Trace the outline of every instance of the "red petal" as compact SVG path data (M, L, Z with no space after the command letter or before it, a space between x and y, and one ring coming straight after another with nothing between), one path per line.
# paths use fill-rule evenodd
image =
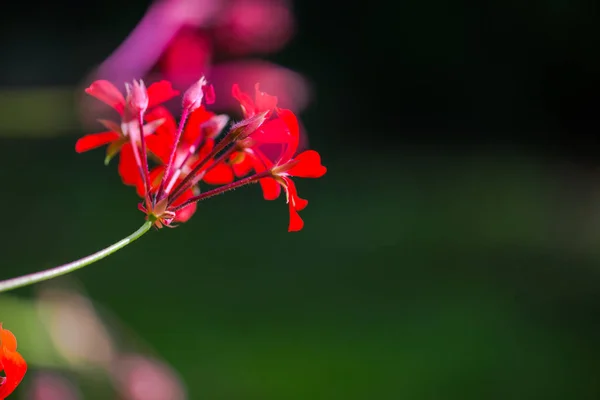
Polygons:
M163 163L167 163L170 156L173 139L168 137L165 135L150 135L145 138L146 142L147 149L151 152Z
M156 106L162 103L167 101L176 96L179 95L179 91L173 89L172 84L168 81L164 80L151 84L147 89L149 101L148 108Z
M16 338L13 333L9 330L2 328L0 323L0 353L5 350L12 351L12 352L16 351L17 347L17 343ZM1 366L1 359L0 364Z
M251 97L247 94L241 91L238 84L234 84L232 87L232 96L237 99L240 103L244 116L247 118L254 116L256 114L255 109L255 105Z
M295 205L295 209L298 211L300 211L304 209L308 204L308 200L297 197L296 200Z
M121 177L123 183L127 185L134 186L141 180L140 174L140 170L136 162L131 143L127 143L123 145L121 150L119 163L118 170Z
M166 139L166 138L158 136L150 136L146 138L146 143L148 151L149 151L156 156L160 162L166 164L168 161L170 156L172 141Z
M194 214L196 211L197 207L197 203L193 203L177 211L175 216L174 221L179 222L185 222L189 220Z
M283 178L286 183L286 192L288 203L292 205L296 211L300 211L305 208L308 204L308 200L303 199L298 196L297 190L294 182L289 178L285 177Z
M304 226L304 222L297 212L297 210L293 208L290 202L288 209L289 207L289 213L290 219L288 228L288 232L300 231L303 227Z
M17 352L10 351L5 349L1 361L6 378L3 383L0 384L0 399L4 399L13 392L22 380L27 370L27 364L21 355Z
M265 178L259 180L259 182L263 191L263 195L266 200L273 200L278 198L280 194L281 190L280 184L272 178ZM264 172L264 171L272 167L272 164L264 154L257 149L253 149L254 154L248 154L252 162L254 170L258 173Z
M146 122L150 122L162 119L165 121L156 129L155 133L170 136L174 136L177 128L177 125L175 119L171 113L163 106L159 106L154 108L150 111L146 113L144 117Z
M75 148L76 152L80 153L85 152L90 150L112 142L117 140L121 137L118 133L114 132L104 132L100 133L90 134L79 139L76 143Z
M281 187L279 183L275 179L271 178L265 178L259 180L263 192L263 196L265 200L274 200L278 198L281 192Z
M268 169L273 167L273 162L261 151L257 149L252 150L253 153L251 159L253 161L253 165L256 172L262 172Z
M265 123L259 128L252 133L250 137L257 142L262 143L290 143L293 138L290 134L288 126L282 119L276 118L278 119L273 119Z
M194 144L200 139L203 132L201 128L201 125L210 120L214 115L214 113L207 111L203 105L190 114L184 130L181 140L189 144Z
M291 176L306 178L320 178L326 173L327 169L321 163L321 158L318 152L312 150L308 150L301 153L293 159L298 163L286 172Z
M125 106L125 100L122 94L111 82L104 80L98 80L94 82L87 88L85 90L86 93L96 98L105 103L113 108L121 114L122 114Z
M247 175L251 172L253 168L253 164L252 159L253 155L245 152L237 153L241 155L235 155L237 154L232 155L232 160L236 157L241 157L241 160L233 164L232 167L234 173L236 177L241 178Z
M260 91L259 87L259 83L255 83L255 102L256 112L259 113L265 111L272 111L276 106L278 100L276 96L268 95L267 93Z
M145 115L146 122L151 122L163 119L165 120L160 126L156 128L155 134L145 136L147 148L151 152L158 157L161 162L167 163L169 158L177 127L175 119L169 111L164 107L160 106L153 109Z
M27 364L20 354L16 351L17 343L15 336L9 330L3 329L0 322L0 370L4 370L5 378L0 379L0 399L4 399L12 393L22 380L27 370Z
M282 162L286 162L290 160L293 156L297 150L300 138L299 130L299 126L297 118L294 113L290 110L284 109L278 109L277 111L280 119L287 125L289 130L290 138L288 145L282 158Z
M234 178L233 171L231 167L223 163L219 163L213 167L207 172L203 178L203 181L208 184L215 185L224 185L233 182Z
M197 207L197 203L193 203L176 212L176 215L174 219L177 222L185 222L191 218L196 211ZM193 189L189 189L183 193L173 202L173 206L177 206L181 204L189 199L195 195Z

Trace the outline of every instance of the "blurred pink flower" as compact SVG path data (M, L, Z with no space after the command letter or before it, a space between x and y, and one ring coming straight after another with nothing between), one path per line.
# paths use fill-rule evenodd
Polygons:
M238 0L233 2L219 15L215 30L215 39L218 45L229 53L240 55L255 52L267 53L278 51L287 43L294 33L295 22L288 3L283 0Z
M51 372L37 372L29 382L27 393L27 399L34 400L78 400L82 398L81 394L77 387L68 379L57 373Z
M69 375L49 370L39 371L27 385L27 399L36 400L78 400L83 397L77 385L81 376L86 376L92 380L87 379L88 389L102 384L104 392L107 381L111 383L111 390L118 394L115 398L122 400L187 400L186 389L177 372L165 362L143 353L153 353L136 334L128 329L105 309L101 314L89 298L71 281L67 281L58 286L52 284L42 285L36 300L39 315L61 357L66 361L70 371Z
M111 369L115 381L115 385L124 398L128 400L183 400L187 398L183 384L174 370L164 363L158 360L136 354L122 355L117 361L115 366Z
M97 68L90 80L105 79L115 82L129 81L134 77L145 77L147 81L169 79L177 89L184 89L190 85L200 76L204 75L215 87L218 99L227 99L231 97L219 94L228 93L233 82L239 82L242 87L250 88L260 81L265 90L279 98L281 106L297 112L305 107L309 98L308 84L302 76L286 68L261 60L231 60L232 56L248 56L253 53L268 53L280 50L293 35L295 23L288 0L156 0L126 40ZM215 104L217 108L227 109L234 105L233 100ZM230 58L225 62L214 62L224 58Z
M40 318L46 325L54 345L64 359L68 361L72 366L81 367L87 366L92 367L108 368L116 354L115 346L111 337L103 322L97 313L91 301L86 297L74 291L54 288L44 289L39 292L37 306Z

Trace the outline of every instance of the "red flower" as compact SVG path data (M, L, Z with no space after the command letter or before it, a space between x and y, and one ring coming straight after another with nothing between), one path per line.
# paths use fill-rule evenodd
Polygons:
M283 145L293 140L299 140L292 135L288 126L279 115L279 111L277 107L278 97L269 95L259 90L259 84L255 84L255 98L241 91L237 84L232 86L232 96L239 101L244 117L248 119L264 113L267 120L248 136L248 140L239 141L227 159L226 165L230 167L232 171L228 171L224 168L220 168L222 182L227 176L233 182L234 176L240 178L249 174L254 170L259 173L265 170L263 159L268 159L262 150L263 145Z
M260 179L264 198L268 200L278 199L282 186L286 194L290 217L289 231L297 231L302 229L303 221L297 213L307 206L308 201L299 197L294 183L289 177L319 178L326 173L326 168L321 165L320 156L316 151L311 150L303 152L294 157L299 145L300 135L298 120L291 110L277 108L277 98L260 91L258 83L255 85L255 101L247 94L242 92L237 85L233 85L232 94L240 102L243 114L246 118L250 118L260 113L265 112L273 117L249 136L250 145L246 147L243 143L238 144L239 150L232 153L228 160L234 174L239 178L247 175L253 170L259 174L270 170L273 176ZM285 146L277 162L273 163L260 148L266 144L279 144Z
M288 127L292 139L288 142L286 147L278 161L274 165L265 157L261 157L261 161L265 164L265 167L270 169L272 176L260 180L265 199L269 200L273 200L279 197L282 186L286 194L286 197L289 209L290 221L288 231L300 231L303 227L304 223L298 213L307 206L308 201L299 197L297 191L296 186L290 177L311 178L320 178L326 173L327 169L321 163L321 158L318 152L311 150L304 151L298 155L294 156L298 147L300 137L298 123L296 116L290 110L278 109L277 112L282 120Z
M299 129L296 117L291 110L277 108L277 97L261 92L257 83L254 98L242 92L237 85L233 86L232 95L240 102L244 119L233 125L220 141L216 139L227 123L228 117L207 111L203 103L213 103L214 94L211 86L201 77L183 96L183 111L179 122L163 107L156 107L147 113L146 108L159 104L150 86L147 96L142 82L136 82L128 87L126 99L109 83L102 81L93 84L92 94L115 108L122 116L121 127L114 122L102 121L111 131L96 136L106 140L107 134L118 133L119 137L108 147L121 146L119 170L124 183L135 186L139 195L144 199L139 208L156 227L171 226L173 222L185 222L196 212L196 202L251 183L260 182L266 199L272 200L278 197L282 187L286 193L290 211L289 231L301 230L303 223L297 212L306 207L307 201L299 197L291 177L321 177L327 170L321 165L319 153L308 151L295 155L299 142ZM278 161L274 162L265 155L264 146L280 148ZM200 191L200 183L219 186L204 192ZM171 94L170 84L164 82L164 86ZM144 123L144 135L139 129ZM155 165L149 168L149 160Z
M2 324L0 322L0 371L4 371L5 377L0 377L0 400L3 400L13 392L22 380L27 370L27 364L20 354L16 351L17 343L15 336L8 330L2 328Z
M124 183L128 185L134 185L136 181L135 177L138 173L132 142L138 145L140 140L139 126L134 114L139 112L141 108L151 109L179 94L168 81L161 81L148 86L147 93L142 83L134 82L133 87L127 86L129 94L127 100L122 94L112 83L104 80L96 80L85 91L113 108L121 115L121 124L105 120L99 120L109 130L99 133L89 134L79 139L76 143L75 149L79 153L85 152L104 145L109 144L106 155L105 163L109 162L117 153L121 152L119 164L119 172ZM151 135L163 121L155 121L155 123L144 126L144 136ZM139 99L142 98L141 106Z

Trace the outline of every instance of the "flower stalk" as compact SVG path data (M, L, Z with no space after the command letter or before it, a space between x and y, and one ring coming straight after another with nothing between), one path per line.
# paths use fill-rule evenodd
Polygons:
M232 135L228 134L215 146L209 154L205 156L183 180L174 188L172 193L168 196L170 200L178 197L184 192L194 185L193 179L197 177L201 170L219 153L226 148L228 144L232 143Z
M166 167L165 172L161 180L156 196L156 201L162 200L165 186L169 181L175 158L177 147L179 144L183 130L189 114L189 108L184 108L183 110L170 153L169 159Z
M153 224L149 219L137 230L128 236L117 242L95 253L69 263L41 271L18 277L2 281L0 281L0 293L37 283L61 276L80 269L86 266L96 262L118 251L139 238L149 231Z
M258 182L261 179L271 176L271 171L266 171L261 173L253 175L219 187L202 193L189 199L173 209L174 212L181 210L189 205L232 190L245 186L249 184Z
M142 172L142 177L147 193L150 187L149 174L148 158L148 154L146 146L146 142L144 139L144 127L143 116L141 112L138 119L140 136L141 148L142 153L141 158L142 166L141 164Z

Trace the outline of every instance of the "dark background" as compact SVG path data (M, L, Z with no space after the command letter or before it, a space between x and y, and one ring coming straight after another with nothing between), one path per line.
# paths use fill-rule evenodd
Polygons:
M307 227L299 234L286 234L286 205L262 201L256 188L248 188L205 202L191 221L178 229L155 232L107 260L76 273L93 300L111 309L183 375L191 399L497 399L597 399L600 349L600 178L597 104L600 72L597 6L581 1L492 1L476 3L429 1L341 3L302 0L294 3L299 32L285 50L268 58L305 74L315 87L316 97L301 117L310 134L310 145L321 152L329 173L321 180L299 182L300 192L312 202L303 215ZM81 257L133 230L141 220L132 191L120 184L114 167L104 168L100 154L78 155L71 149L82 132L75 129L50 138L21 138L6 129L1 140L2 161L0 209L4 210L1 278ZM124 39L150 4L142 1L64 2L35 6L11 1L0 17L0 87L14 89L76 85ZM37 102L23 113L0 112L0 118L38 119L45 103ZM19 318L2 309L4 323ZM25 288L13 294L27 298L34 292Z

